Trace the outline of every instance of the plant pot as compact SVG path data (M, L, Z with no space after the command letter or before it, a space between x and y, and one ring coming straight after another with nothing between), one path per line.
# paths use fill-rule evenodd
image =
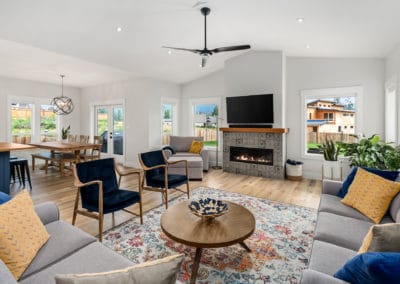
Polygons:
M325 160L323 161L322 170L322 179L340 180L341 182L342 178L342 168L341 161L329 161Z

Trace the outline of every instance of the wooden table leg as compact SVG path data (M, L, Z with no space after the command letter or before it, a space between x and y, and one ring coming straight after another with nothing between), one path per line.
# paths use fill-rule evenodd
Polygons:
M240 246L242 246L247 252L251 252L251 249L243 242L239 242Z
M196 252L193 266L191 275L190 284L195 284L196 279L199 266L202 252L202 248L196 248Z

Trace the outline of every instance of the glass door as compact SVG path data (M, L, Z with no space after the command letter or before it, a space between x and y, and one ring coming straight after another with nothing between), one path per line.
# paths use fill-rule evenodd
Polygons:
M124 153L124 109L123 105L102 105L98 106L95 106L95 135L100 136L102 141L102 146L101 151L104 156L116 158L118 160L122 160Z

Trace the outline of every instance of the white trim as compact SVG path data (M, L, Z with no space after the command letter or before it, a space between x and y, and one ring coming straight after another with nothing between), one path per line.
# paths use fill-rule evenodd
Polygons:
M172 135L178 135L179 125L179 118L180 100L175 98L163 97L161 99L160 109L161 119L161 126L160 130L161 132L161 145L162 143L163 135L163 131L162 127L163 127L162 123L163 117L163 112L162 114L164 104L168 104L172 105Z
M310 154L306 153L306 136L307 126L305 122L307 118L306 107L307 103L305 102L310 99L316 99L338 97L354 96L356 105L356 118L355 133L362 133L363 129L363 86L352 86L350 87L328 88L321 89L317 89L303 90L300 92L301 98L301 143L302 158L306 159L323 160L323 156L316 154Z

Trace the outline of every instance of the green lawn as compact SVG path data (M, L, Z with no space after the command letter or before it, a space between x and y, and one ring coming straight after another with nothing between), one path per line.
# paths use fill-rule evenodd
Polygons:
M307 149L316 148L318 149L321 144L317 143L307 143Z
M216 141L205 141L204 144L204 146L216 147L217 144Z

